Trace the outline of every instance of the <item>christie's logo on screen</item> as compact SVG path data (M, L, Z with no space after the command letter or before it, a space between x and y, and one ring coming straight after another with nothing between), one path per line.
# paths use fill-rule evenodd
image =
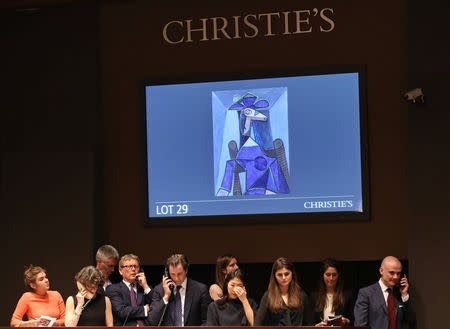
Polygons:
M351 200L328 200L326 201L308 201L304 202L304 208L309 209L320 209L339 208L352 208L353 206L353 201Z

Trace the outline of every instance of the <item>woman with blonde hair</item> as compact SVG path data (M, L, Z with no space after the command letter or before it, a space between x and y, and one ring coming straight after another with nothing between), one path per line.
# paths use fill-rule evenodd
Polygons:
M297 277L293 264L285 258L281 257L276 260L273 264L268 289L262 297L255 319L255 326L296 326L307 325L308 321L305 319L308 313L306 310L309 304L308 297L298 284Z
M24 281L25 285L30 291L23 294L19 300L11 319L10 324L13 327L33 327L42 325L50 320L41 317L56 318L54 326L60 326L64 325L65 313L65 306L60 292L50 290L50 283L45 269L39 266L29 265L24 272ZM22 320L26 314L27 320Z

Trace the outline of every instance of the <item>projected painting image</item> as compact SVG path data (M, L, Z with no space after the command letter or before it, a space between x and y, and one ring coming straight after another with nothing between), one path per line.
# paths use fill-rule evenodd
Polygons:
M287 88L283 87L276 88L267 88L219 91L212 91L213 131L215 191L215 197L290 194L289 177L289 157Z
M368 194L367 187L365 99L360 72L351 70L343 72L319 72L315 74L287 72L278 76L260 75L238 80L235 75L211 77L198 81L149 81L145 86L147 197L147 217L149 225L198 224L245 223L313 220L325 218L333 220L344 218L358 219L367 217L369 208L364 208Z

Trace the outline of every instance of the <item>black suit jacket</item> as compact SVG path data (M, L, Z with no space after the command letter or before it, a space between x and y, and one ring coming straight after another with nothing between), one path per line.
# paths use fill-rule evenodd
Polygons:
M354 297L352 293L348 291L344 291L344 305L335 310L335 315L341 315L346 318L350 319L350 325L353 325L354 317L353 318ZM311 321L310 325L315 325L322 321L323 314L323 310L316 310L316 304L318 297L318 292L313 292L310 297L310 310L311 314L309 317Z
M377 282L369 286L361 289L360 288L357 300L355 304L354 313L355 320L354 325L357 326L369 326L373 329L388 329L389 320L387 307L382 290L378 282ZM416 327L415 315L411 303L411 293L409 299L406 303L402 301L399 288L395 287L393 291L396 303L395 307L397 312L396 325L396 329L401 329L407 323L411 329Z
M206 324L207 316L207 309L210 302L212 301L209 295L207 286L189 278L187 280L184 310L184 326L197 326ZM170 298L169 303L166 305L163 300L164 292L162 285L160 284L153 289L152 306L149 317L150 326L157 326L161 319L161 326L175 326L174 315L174 303L173 298Z
M138 306L136 307L131 306L130 291L126 284L122 280L121 282L108 286L106 290L106 294L110 299L112 306L114 321L115 326L137 326L137 320L143 320L145 325L149 325L148 319L145 315L144 305L151 304L153 290L148 294L144 294L143 288L139 285L137 285L137 302Z

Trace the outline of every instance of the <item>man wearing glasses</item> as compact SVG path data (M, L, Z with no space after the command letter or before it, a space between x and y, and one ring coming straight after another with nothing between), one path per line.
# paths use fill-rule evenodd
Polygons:
M147 282L144 272L140 272L140 261L137 255L128 254L121 257L119 264L119 271L123 280L120 282L107 287L106 292L111 301L114 318L114 326L149 326L147 319L149 313L152 296L152 292L150 287Z

